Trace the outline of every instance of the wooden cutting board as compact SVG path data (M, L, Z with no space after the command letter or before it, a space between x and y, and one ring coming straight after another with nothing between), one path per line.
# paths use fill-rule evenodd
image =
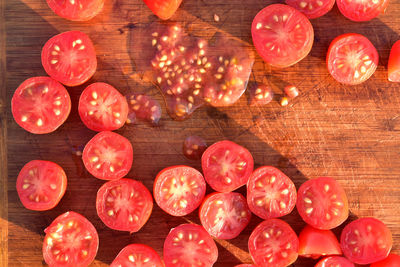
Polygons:
M264 107L249 107L246 93L235 105L225 108L203 107L185 121L174 121L167 115L161 95L152 84L140 78L134 71L129 38L133 28L157 20L141 0L117 0L107 1L104 12L89 22L70 22L55 15L47 6L44 0L0 0L0 84L1 90L0 109L1 151L0 174L1 266L39 266L43 264L41 249L45 228L58 215L69 210L83 214L96 226L100 237L100 248L93 266L103 266L110 263L121 248L130 243L146 243L162 253L163 240L171 228L188 221L198 222L197 211L187 217L177 218L167 215L156 206L149 221L141 231L132 235L108 229L97 217L94 204L97 190L103 182L89 175L75 151L83 146L94 134L81 123L77 111L78 98L85 85L69 89L72 101L72 111L67 121L55 132L45 135L34 135L25 131L14 122L10 110L10 100L14 91L23 80L33 76L45 75L40 59L41 48L52 35L69 30L80 30L88 34L95 44L99 64L97 72L90 82L99 81L108 82L123 92L145 92L162 102L163 114L159 127L153 127L143 122L117 130L132 142L134 149L134 163L128 177L140 180L151 190L155 175L165 167L178 164L186 164L200 169L200 162L187 160L181 153L183 140L190 135L201 135L209 145L221 139L229 139L247 147L253 154L256 166L275 165L292 178L297 187L308 179L323 176L332 176L345 188L350 202L351 218L374 216L384 221L392 231L394 240L393 252L400 253L400 90L399 84L388 83L386 66L391 45L400 38L400 1L391 1L386 14L369 22L357 23L349 21L341 15L336 7L326 16L312 21L315 32L315 43L309 56L298 64L286 69L269 68L257 57L250 81L269 82L279 99L284 86L289 83L299 86L302 94L286 107L281 107L276 100ZM215 0L211 1L185 0L173 20L192 23L205 36L221 31L251 46L250 25L256 13L273 1L257 0ZM356 32L368 36L380 54L379 67L371 79L359 86L346 86L336 83L326 70L325 57L330 41L338 34ZM53 160L63 167L68 177L68 188L60 204L51 211L37 212L26 210L19 201L15 187L16 176L24 164L32 159ZM254 215L250 224L238 238L227 241L219 241L219 260L215 266L232 266L241 262L251 262L247 252L247 239L252 230L261 220ZM304 225L296 211L284 218L298 233ZM312 266L313 261L300 260L292 266ZM221 19L214 21L214 13Z

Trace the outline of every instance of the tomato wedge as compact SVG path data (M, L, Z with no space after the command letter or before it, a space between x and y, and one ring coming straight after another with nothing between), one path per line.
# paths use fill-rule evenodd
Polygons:
M251 213L247 205L246 199L239 193L233 192L227 193L213 193L207 196L200 208L199 215L201 223L207 232L214 237L221 239L232 239L238 236L250 222Z
M153 200L151 194L147 188L140 182L130 179L123 178L118 180L106 182L97 192L96 207L97 213L98 215L105 225L112 229L122 231L137 232L142 228L149 218L151 214L153 206Z
M224 140L215 143L206 149L202 156L202 167L205 179L210 186L216 191L221 192L230 192L246 184L253 170L254 162L251 153L245 148L231 141Z
M315 266L316 267L355 267L353 263L346 259L346 258L338 256L329 256L331 257L327 257L319 261Z
M247 202L251 211L258 216L264 219L275 218L283 216L290 213L295 207L297 195L295 186L291 179L278 169L268 166L264 166L255 170L247 182Z
M14 119L17 123L20 126L29 132L36 134L42 134L49 133L54 131L63 124L69 115L71 107L71 102L70 97L65 87L50 77L33 77L24 81L16 90L11 101L11 108Z
M151 10L155 15L164 20L167 20L172 17L181 4L182 0L143 0L144 2Z
M91 78L95 73L97 66L97 62L95 50L92 42L88 36L84 33L79 31L67 31L69 32L64 32L53 37L47 41L42 50L41 57L43 67L50 77L68 86L76 86L82 84Z
M342 14L347 18L354 21L367 21L372 19L378 16L379 14L384 12L390 0L366 0L362 1L354 0L337 0L336 2L339 9Z
M307 17L293 7L281 4L273 4L266 7L257 14L252 23L252 34L253 42L257 51L264 61L275 67L288 67L298 62L307 56L312 48L314 36L313 28Z
M384 259L389 255L393 242L391 233L384 223L377 219L368 217L358 219L346 225L342 232L340 242L344 255L351 261L358 264L370 264Z
M83 91L80 97L78 109L81 120L89 129L96 131L110 131L118 129L124 125L127 119L128 113L128 104L124 96L119 91L109 84L97 82L90 85Z
M332 41L329 47L326 59L328 70L335 80L341 83L351 85L359 84L370 78L377 68L379 57L378 53L375 47L367 38L362 35L353 33L347 33L349 34L344 34L337 37Z
M371 264L370 267L400 267L400 256L392 253L388 255L388 257L381 261L374 263Z
M179 165L181 166L172 166L164 169L158 173L154 183L154 198L159 207L169 214L176 216L183 216L188 214L195 210L201 203L204 197L206 189L206 184L201 173L195 169L187 166Z
M43 244L43 257L48 266L81 267L89 266L96 256L99 244L99 239L97 231L90 221L89 221L83 216L73 211L69 211L57 217L45 230L46 235Z
M123 177L128 173L131 168L133 160L133 149L129 140L119 134L112 132L105 131L97 134L87 143L83 151L82 159L86 168L91 174L97 178L105 180L115 180Z
M194 224L182 224L174 228L173 228L167 236L164 243L164 261L166 267L183 267L196 266L211 267L217 261L218 255L218 250L214 241L208 233L201 226Z
M390 53L388 64L388 80L392 82L400 82L400 41L399 39L392 47Z
M299 241L297 235L287 223L279 219L268 219L257 226L250 235L248 243L249 252L255 264L261 267L282 267L287 266L296 261L298 254Z
M163 263L160 257L154 249L146 245L142 244L132 244L123 248L116 257L111 264L110 267L164 267Z
M307 18L312 19L320 17L324 15L330 11L333 7L335 3L335 0L286 0L286 3L304 14Z
M104 4L104 0L70 0L66 1L62 0L46 0L49 7L59 16L69 20L76 21L86 21L91 19L97 15L103 8Z
M338 182L331 178L325 177L319 177L321 178L312 179L307 181L301 185L298 191L297 205L296 206L300 215L305 222L315 228L325 230L331 229L336 227L343 223L348 217L349 212L347 196L345 192Z
M26 164L21 170L17 178L16 188L20 199L25 208L40 211L51 209L57 205L63 196L65 192L67 184L67 178L63 169L55 163L49 161L33 160Z

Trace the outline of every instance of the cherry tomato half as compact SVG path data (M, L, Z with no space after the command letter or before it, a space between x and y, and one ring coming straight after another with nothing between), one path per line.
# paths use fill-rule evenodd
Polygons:
M335 0L286 0L286 3L304 14L307 18L312 19L320 17L324 15L330 11L333 7L335 3Z
M367 0L363 1L351 0L337 0L336 2L339 9L342 14L349 19L355 21L367 21L377 17L380 13L384 12L390 0Z
M46 0L49 7L59 16L69 20L76 21L86 21L91 19L97 15L103 8L104 4L104 0L70 0L66 1L62 0Z
M132 244L123 248L116 257L111 264L110 267L164 267L163 263L160 257L154 249L146 245L142 244Z
M164 20L166 20L170 19L179 7L182 1L183 0L143 0L145 3L151 10L155 15Z
M390 53L388 64L388 80L392 82L400 82L400 41L399 39L392 47Z
M346 258L338 256L329 256L331 257L327 257L319 261L315 266L316 267L355 267L353 263L346 259Z
M371 264L370 267L400 267L400 256L392 253L388 255L388 257L381 261L374 263Z

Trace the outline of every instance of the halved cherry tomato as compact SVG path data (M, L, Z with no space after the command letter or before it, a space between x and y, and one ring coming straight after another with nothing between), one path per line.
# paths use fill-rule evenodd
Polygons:
M201 203L204 197L206 188L206 184L201 173L195 169L188 166L179 165L181 166L172 166L164 169L158 173L154 183L154 197L157 204L166 212L174 216L183 216L188 214L195 210Z
M299 255L305 257L310 257L316 259L322 256L331 255L341 255L342 253L339 242L333 232L329 230L321 230L307 225L302 230L299 235Z
M211 267L217 261L218 255L218 250L214 241L208 233L201 226L194 224L182 224L172 229L166 238L164 244L164 261L166 267L183 267L196 266Z
M358 219L346 225L342 232L341 237L340 244L344 254L350 261L359 264L370 264L385 259L389 254L393 244L391 232L384 223L377 219L368 217Z
M335 3L335 0L286 0L285 2L289 5L301 12L308 18L311 19L317 18L322 16L329 12L333 7Z
M307 181L301 185L298 191L298 195L296 207L300 215L305 222L315 228L326 230L334 228L343 223L348 217L349 212L348 205L348 200L345 192L338 182L331 178L325 177L319 177L321 178L312 179Z
M119 91L109 84L97 82L90 85L83 91L80 97L78 109L81 120L89 129L96 131L110 131L118 129L124 125L127 119L128 113L128 104L124 96Z
M19 126L32 133L37 134L43 134L52 132L62 125L69 115L71 107L71 102L70 97L65 87L50 77L33 77L24 81L16 90L11 101L13 117Z
M273 4L266 7L257 14L252 23L252 34L253 42L257 51L264 61L275 67L287 67L293 65L301 60L308 55L313 45L314 35L313 27L307 17L292 7L281 4Z
M47 41L42 50L41 58L43 67L50 77L68 86L76 86L82 84L91 78L95 72L97 67L97 62L95 50L92 42L88 36L84 33L79 31L67 31L69 32L64 32L53 37Z
M86 21L91 19L97 15L103 8L104 4L104 0L66 0L68 1L60 0L46 0L50 8L59 16L69 20L76 21Z
M90 221L89 221L83 216L73 211L69 211L57 217L45 230L46 235L43 244L43 257L48 266L81 267L89 266L96 256L99 244L99 239L97 231Z
M146 245L142 244L132 244L123 248L116 257L111 264L110 267L164 267L163 263L160 257L154 249Z
M143 0L145 3L151 10L155 15L164 20L167 20L173 16L173 15L179 7L182 1L183 0Z
M349 19L355 21L367 21L372 19L378 16L379 14L384 12L390 0L367 0L363 1L353 0L337 0L336 2L339 9L342 14Z
M381 261L374 263L371 264L370 267L400 267L400 256L392 253L388 255L388 257Z
M33 160L26 164L21 170L18 176L16 186L19 197L22 203L27 209L43 211L51 209L57 205L63 196L65 192L67 184L67 178L63 169L55 163L49 161Z
M200 208L199 215L201 223L207 232L214 237L221 239L231 239L237 237L248 224L251 217L251 213L247 205L246 199L239 193L233 192L227 193L213 193L207 196Z
M283 216L290 213L295 207L297 195L295 186L291 179L278 169L268 166L264 166L255 170L250 177L247 183L247 202L251 211L258 216L264 219L275 218Z
M131 168L133 160L133 149L130 141L121 135L113 132L104 131L97 134L87 143L83 151L82 159L86 168L91 174L97 178L105 180L115 180L123 177L128 173Z
M221 192L230 192L246 184L253 170L254 162L251 153L245 148L231 141L224 140L215 143L207 148L202 157L202 167L205 179L210 186L216 191Z
M105 225L112 229L122 231L137 232L142 228L149 218L151 214L153 206L153 200L150 192L142 183L131 179L124 178L118 180L106 182L97 192L96 207L98 215Z
M328 70L335 80L341 83L352 85L359 84L370 78L377 68L379 56L377 51L373 44L368 39L362 35L353 33L347 33L349 34L344 34L337 37L332 41L329 47L326 59Z
M388 64L388 80L392 82L400 82L400 41L399 39L392 47L390 53Z
M279 219L268 219L257 226L250 235L248 243L249 252L255 264L261 267L285 267L295 262L298 256L299 241L296 234L290 226L285 222Z
M346 258L338 256L329 256L331 257L327 257L319 261L315 266L316 267L355 267L353 263L346 259Z

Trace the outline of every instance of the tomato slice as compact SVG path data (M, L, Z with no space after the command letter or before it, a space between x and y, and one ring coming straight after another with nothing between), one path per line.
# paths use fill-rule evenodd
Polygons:
M86 21L91 19L101 12L103 8L104 4L104 0L70 0L66 1L62 0L46 0L49 7L59 16L69 20L76 21Z
M63 169L55 163L49 161L33 160L26 164L21 170L17 178L16 186L19 197L23 205L28 209L42 211L51 209L57 205L63 196L65 192L67 184L67 178Z
M56 81L48 77L33 77L24 81L16 90L11 101L13 117L17 124L29 132L36 134L43 134L52 132L62 125L69 115L71 107L71 102L70 97L65 87Z
M181 165L179 166L172 166L164 169L158 173L154 183L154 198L159 207L169 214L176 216L183 216L188 214L195 210L201 203L204 197L206 188L206 184L201 173L195 169L191 167Z
M187 159L197 160L201 159L202 155L206 149L207 145L204 139L198 136L189 136L184 140L183 147L183 153Z
M82 84L91 78L95 72L97 67L97 62L95 50L92 42L88 36L84 33L79 31L67 31L69 32L64 32L53 37L47 41L42 50L41 58L43 67L49 76L58 81L68 86L76 86Z
M116 257L111 264L110 267L164 267L163 263L160 257L154 249L146 245L142 244L132 244L123 248Z
M297 235L287 223L279 219L268 219L257 226L250 235L248 243L249 252L255 264L261 267L282 267L287 266L296 261L298 254L299 241Z
M119 91L109 84L97 82L90 85L83 91L80 97L78 109L81 120L89 129L96 131L110 131L118 129L124 125L127 119L128 113L128 104L124 96Z
M288 67L298 62L307 56L311 49L313 44L314 34L313 28L310 22L305 15L290 6L279 4L272 4L261 10L255 17L253 21L251 30L252 34L253 42L257 51L264 61L275 67Z
M240 265L235 265L235 267L256 267L252 264L238 264Z
M300 215L305 222L315 228L325 230L331 229L336 227L343 223L348 217L349 210L348 207L348 202L346 194L342 187L334 179L326 177L320 177L320 178L308 180L299 187L298 194L297 203L296 207Z
M255 170L247 182L247 201L251 211L258 216L264 219L275 218L283 216L290 213L295 207L297 195L295 186L291 179L278 169L268 166L264 166Z
M258 83L248 89L249 90L250 98L250 105L253 106L258 106L265 105L271 102L273 99L274 94L270 86L266 85L262 83Z
M310 257L316 259L322 256L331 255L341 255L342 253L339 242L333 232L329 230L323 230L317 229L307 225L302 230L299 235L299 255L305 257Z
M98 190L96 202L96 207L98 215L105 225L112 229L122 231L137 232L142 228L149 218L151 214L153 206L153 200L151 194L147 188L140 182L130 179L123 178L121 179L107 182Z
M329 12L333 7L335 3L335 0L286 0L285 2L289 5L301 12L308 18L311 19L317 18L322 16Z
M141 120L147 121L153 124L157 124L161 117L162 112L161 107L158 101L149 96L142 94L131 94L126 97L128 101L129 111L128 118L133 118Z
M69 211L57 217L45 230L46 235L43 244L43 256L46 263L50 266L80 267L89 266L96 256L99 244L99 239L97 231L90 221L89 221L83 216L73 211Z
M392 253L388 255L388 257L381 261L374 263L371 264L370 267L400 267L400 256Z
M388 64L388 80L392 82L400 82L400 41L399 39L392 47L390 53Z
M211 267L217 261L218 255L218 250L214 241L208 233L201 226L194 224L182 224L174 228L173 228L167 236L164 243L164 261L166 267L183 267L194 266Z
M338 256L329 256L331 257L327 257L319 261L315 266L316 267L355 267L353 263L346 259L346 258Z
M144 2L151 10L155 15L164 20L167 20L171 18L179 7L182 1L183 0L143 0Z
M384 223L377 219L368 217L358 219L346 225L342 232L340 242L344 255L351 261L358 264L370 264L385 259L389 254L393 244L391 232Z
M239 193L231 192L227 193L213 193L207 196L201 206L199 213L201 223L207 232L214 237L221 239L232 239L238 236L250 222L251 213L247 205L246 199Z
M202 167L206 182L216 191L221 192L230 192L246 184L253 170L254 162L251 153L245 148L233 142L226 140L215 143L207 148L202 157Z
M351 85L359 84L370 78L377 68L379 56L377 51L373 44L365 37L359 34L351 33L345 34L336 37L331 43L327 55L327 64L328 70L335 80L341 83Z
M123 177L128 173L131 168L133 160L133 149L129 140L117 133L105 131L97 134L87 143L83 151L82 159L86 168L91 174L97 178L105 180L115 180Z
M349 19L355 21L367 21L372 19L376 17L385 10L389 2L388 0L367 0L363 1L357 0L337 0L336 2L339 9L342 14Z

